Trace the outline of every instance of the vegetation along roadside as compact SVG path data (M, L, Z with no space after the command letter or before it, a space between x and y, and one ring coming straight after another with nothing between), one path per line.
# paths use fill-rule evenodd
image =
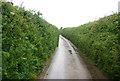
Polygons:
M78 49L89 59L92 64L96 66L107 76L112 79L119 79L120 77L120 60L119 47L120 49L119 42L119 37L120 31L119 33L120 23L120 13L115 13L115 14L108 16L105 17L93 22L90 22L86 24L77 27L67 28L61 29L61 34L75 44Z
M3 2L2 5L2 45L2 78L5 79L32 79L37 77L38 76L38 72L42 70L46 63L45 63L46 61L51 55L54 51L57 46L58 42L58 38L59 34L58 28L53 25L49 23L40 16L43 15L39 12L24 10L26 9L17 6L13 6L12 4L7 2Z

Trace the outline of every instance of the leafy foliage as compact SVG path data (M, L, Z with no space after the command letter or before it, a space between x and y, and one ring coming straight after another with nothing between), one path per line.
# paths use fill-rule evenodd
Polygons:
M2 26L2 14L0 13L0 80L2 80L2 42L1 37L2 39L2 28L1 30ZM0 12L3 12L2 11L2 6L0 2Z
M4 79L30 79L35 78L38 74L39 71L43 71L42 70L46 61L51 55L54 51L58 43L58 30L54 25L50 24L46 21L44 19L40 18L41 13L40 12L36 13L31 11L24 10L24 8L17 7L17 6L15 7L11 4L7 2L3 2L2 5L2 20L3 18L2 28L2 64L3 62L2 69L3 67L2 72L3 72L2 77Z
M96 21L87 23L87 24L82 25L78 27L68 28L66 28L60 31L62 32L61 34L73 42L84 55L88 57L88 58L91 62L92 63L98 67L103 73L113 79L119 79L120 77L120 56L118 50L120 47L118 44L118 42L119 38L118 38L120 23L119 25L120 19L120 13L116 13L118 14L112 14L114 15L107 16Z

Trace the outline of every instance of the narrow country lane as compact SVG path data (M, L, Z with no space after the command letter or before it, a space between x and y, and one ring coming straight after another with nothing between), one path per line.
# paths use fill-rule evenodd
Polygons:
M76 52L72 46L71 42L67 40L67 39L62 36L60 36L59 41L59 46L56 52L54 57L53 58L52 62L44 78L47 79L91 79L91 76L83 61L82 61L80 57Z

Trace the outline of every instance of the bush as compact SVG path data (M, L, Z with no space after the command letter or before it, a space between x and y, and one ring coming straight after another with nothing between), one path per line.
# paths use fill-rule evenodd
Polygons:
M81 52L90 60L92 64L96 65L103 73L113 79L119 79L120 77L120 60L119 62L120 56L118 50L120 48L118 44L118 36L120 24L119 23L120 21L118 17L120 17L120 13L115 13L117 14L110 15L93 22L90 22L86 24L82 25L78 27L68 28L66 28L60 31L63 33L60 33L74 43Z
M3 21L2 26L2 69L2 78L5 79L31 79L37 77L39 70L41 72L44 66L46 61L51 55L54 51L57 46L58 42L58 30L54 25L50 24L39 16L41 16L41 13L38 12L36 13L32 11L28 11L23 8L17 7L17 6L15 7L11 4L7 2L3 2L2 5L2 17Z

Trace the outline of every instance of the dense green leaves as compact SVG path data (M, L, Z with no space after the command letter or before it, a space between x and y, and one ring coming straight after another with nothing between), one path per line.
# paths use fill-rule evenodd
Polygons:
M46 61L51 55L54 51L58 43L58 30L54 25L50 24L46 21L38 16L42 15L41 14L40 12L36 13L34 13L31 11L27 11L22 8L18 7L13 7L10 3L4 2L3 1L2 8L2 14L3 19L2 28L2 51L2 61L3 65L2 68L3 76L2 74L3 79L7 79L5 78L12 79L26 79L35 78L38 74L39 71L43 71L42 70Z
M119 79L120 77L120 56L118 50L120 48L118 44L118 36L120 24L119 26L118 22L120 22L120 13L118 13L99 19L98 21L90 22L81 26L77 27L70 28L66 28L62 30L62 35L64 36L73 42L84 55L88 57L92 63L98 67L103 73L113 79Z

